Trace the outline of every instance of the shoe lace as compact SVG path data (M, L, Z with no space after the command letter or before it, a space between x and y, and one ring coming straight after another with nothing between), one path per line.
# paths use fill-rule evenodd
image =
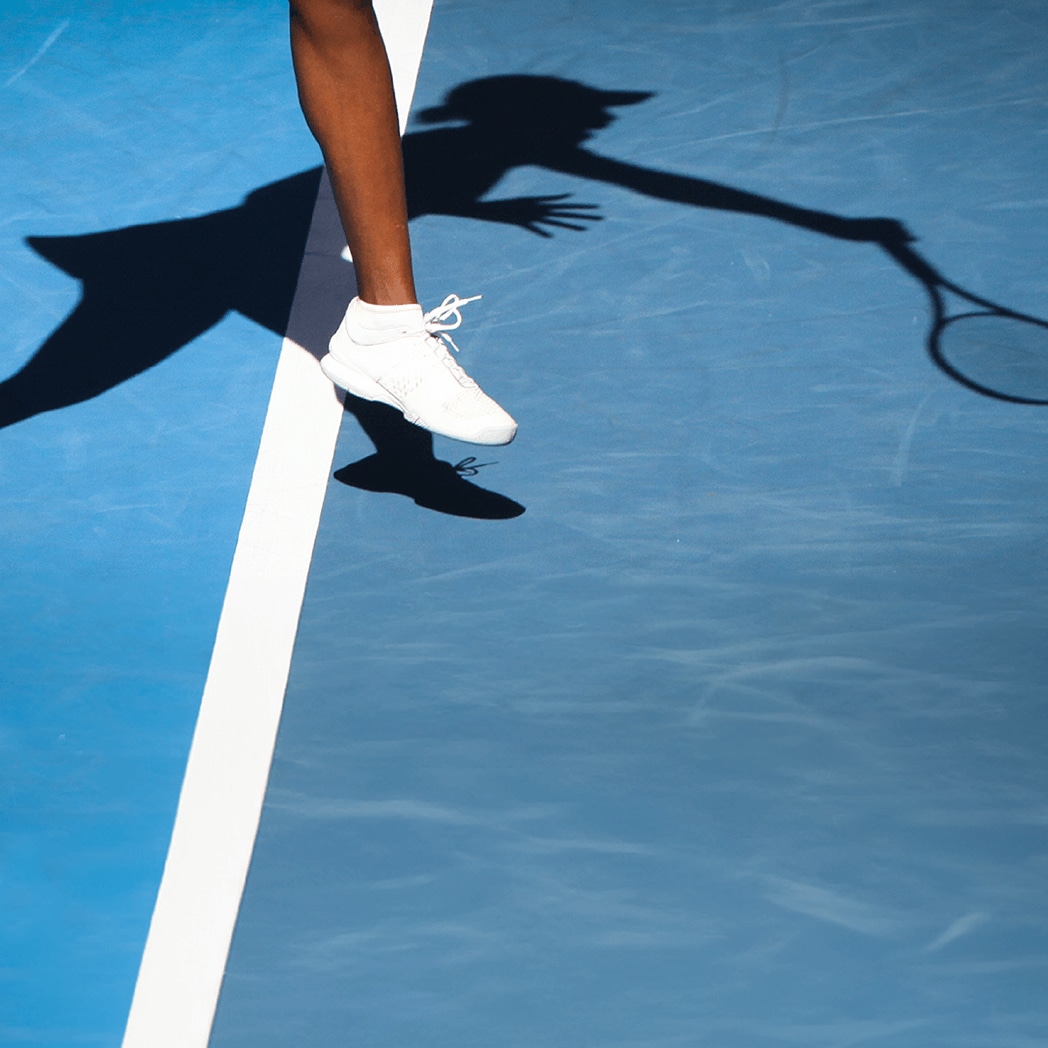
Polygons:
M455 294L449 294L440 306L424 314L423 320L425 329L429 335L440 340L455 351L459 353L459 348L447 332L458 329L462 324L461 307L473 301L479 300L482 296L479 295L464 299ZM449 318L453 318L453 323L443 323Z

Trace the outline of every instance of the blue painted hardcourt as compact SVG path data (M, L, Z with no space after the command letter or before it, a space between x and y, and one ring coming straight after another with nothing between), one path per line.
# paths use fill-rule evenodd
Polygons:
M946 378L926 358L927 294L881 250L764 218L673 203L530 166L508 174L491 198L567 193L600 207L604 222L545 240L510 226L431 214L413 223L422 301L481 292L459 340L466 365L521 421L520 437L471 479L527 507L515 520L464 520L333 482L321 528L269 796L212 1045L281 1045L771 1045L1025 1048L1045 1042L1044 527L1047 410L983 399ZM3 1036L10 1043L111 1044L120 1036L278 347L274 334L234 316L160 366L90 403L13 426L0 441L7 554L5 708ZM847 217L889 216L909 226L924 257L958 284L1018 310L1045 316L1046 10L1031 0L998 11L973 3L537 3L496 8L438 0L415 109L436 106L452 86L491 74L530 73L655 94L592 138L595 153ZM7 10L0 83L19 70L63 21L70 23L42 59L8 88L3 275L6 371L26 360L74 303L76 284L23 246L24 236L92 232L231 208L250 190L316 163L294 105L280 19L232 5L110 5L104 11L57 4ZM335 460L342 467L373 450L349 418ZM437 456L455 463L475 450L438 440Z
M1045 999L1043 505L1048 414L975 396L934 369L923 350L929 314L925 291L880 250L748 215L697 209L529 166L508 174L489 199L560 193L602 207L603 223L546 240L507 226L433 215L414 223L424 301L482 292L459 338L467 367L519 417L520 437L472 480L528 507L513 521L464 520L335 483L328 492L264 818L212 1041L213 1048L280 1045L617 1046L1034 1046L1048 1035ZM497 10L453 2L436 5L415 111L437 104L454 85L502 72L553 75L608 89L656 91L591 140L595 153L725 184L840 216L898 218L921 238L916 247L959 284L1031 313L1045 313L1045 10L1032 2L995 13L977 4L532 4ZM350 419L335 457L340 468L372 450ZM455 463L471 449L438 441L437 456Z
M27 420L0 433L3 556L2 763L0 854L0 1042L6 1045L112 1045L119 1042L149 921L280 344L279 336L233 313L165 363L89 403ZM256 187L315 164L315 147L299 115L287 54L285 12L235 3L45 3L3 5L0 85L19 73L58 29L50 49L3 89L0 195L0 314L5 318L0 363L5 377L31 356L78 300L78 283L26 246L26 236L67 236L199 216L238 205ZM85 360L107 347L83 345ZM172 315L159 312L157 329L168 327Z

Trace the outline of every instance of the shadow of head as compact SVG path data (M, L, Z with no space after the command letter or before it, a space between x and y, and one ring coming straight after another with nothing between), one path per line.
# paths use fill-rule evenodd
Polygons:
M609 110L614 107L637 104L652 97L653 92L604 90L559 77L517 74L481 78L458 85L447 94L442 105L422 110L416 118L424 124L464 122L486 135L507 136L553 145L575 145L589 137L592 132L607 127L616 118Z

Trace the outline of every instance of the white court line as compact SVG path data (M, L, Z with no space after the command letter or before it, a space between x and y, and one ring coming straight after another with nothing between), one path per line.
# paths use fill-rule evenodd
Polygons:
M283 343L178 806L173 832L124 1036L123 1048L206 1048L262 808L307 577L342 413L342 405L314 359L345 305L347 266L339 257L343 244L326 179L315 208L286 338ZM427 32L432 0L375 0L391 63L403 133ZM341 302L333 323L331 302Z

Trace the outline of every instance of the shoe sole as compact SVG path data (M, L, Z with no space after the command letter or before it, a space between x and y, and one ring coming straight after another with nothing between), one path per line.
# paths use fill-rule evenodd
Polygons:
M335 385L353 395L369 401L383 403L399 411L407 421L439 435L463 442L489 446L499 446L508 444L514 439L517 429L516 423L511 427L491 427L467 433L463 431L455 432L428 423L413 413L389 391L364 373L329 353L320 360L321 371Z

